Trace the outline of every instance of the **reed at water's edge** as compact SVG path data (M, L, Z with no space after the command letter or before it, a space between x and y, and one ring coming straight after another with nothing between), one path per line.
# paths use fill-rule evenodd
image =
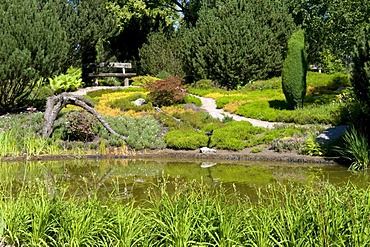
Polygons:
M86 197L66 196L56 188L52 193L44 188L43 184L39 185L35 192L33 185L25 184L22 189L16 196L5 189L9 186L1 186L2 199L0 203L0 236L6 243L16 246L174 246L327 246L367 246L370 241L370 187L365 189L350 185L340 187L328 184L302 185L272 185L257 190L257 197L252 200L226 191L221 187L214 188L201 182L192 182L182 183L165 181L147 190L147 199L139 202L120 198L113 194L109 198L99 199L95 194ZM167 193L169 186L174 193Z

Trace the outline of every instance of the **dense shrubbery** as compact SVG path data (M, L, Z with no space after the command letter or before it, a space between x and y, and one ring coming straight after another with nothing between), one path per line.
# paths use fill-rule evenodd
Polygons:
M306 82L307 64L305 50L305 46L304 31L300 30L292 34L288 44L288 53L283 65L282 78L282 86L285 97L288 103L289 109L302 108L303 104L306 93Z
M161 78L160 74L167 73L171 76L179 77L183 77L185 74L183 70L183 53L181 48L182 44L181 36L177 33L172 35L161 32L155 32L150 34L148 38L148 42L141 48L139 53L140 57L141 68L144 74L150 74Z
M190 149L194 150L207 145L208 138L205 134L205 133L201 131L197 131L189 128L190 129L173 130L169 132L165 135L165 142L166 140L167 147L175 149Z
M147 96L148 100L153 103L153 105L161 107L162 106L168 106L173 104L182 102L186 96L186 91L182 85L182 79L178 78L169 78L162 80L158 81L147 84L147 89L151 92Z
M184 38L184 57L186 66L186 70L189 75L194 75L196 80L204 78L212 79L221 86L229 89L233 89L240 85L246 84L256 79L263 79L274 76L280 75L284 56L286 49L287 38L295 27L293 20L285 5L272 1L264 1L254 0L250 1L234 0L216 1L216 6L212 8L208 7L202 8L199 13L199 18L195 27L185 31Z

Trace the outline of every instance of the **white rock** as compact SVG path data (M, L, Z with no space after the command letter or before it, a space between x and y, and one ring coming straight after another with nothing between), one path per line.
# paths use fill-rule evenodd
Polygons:
M137 106L141 106L147 103L145 99L141 98L140 98L136 100L131 102L133 104Z
M200 153L206 153L204 154L212 153L216 153L216 150L211 148L206 147L202 147L201 149L200 147Z

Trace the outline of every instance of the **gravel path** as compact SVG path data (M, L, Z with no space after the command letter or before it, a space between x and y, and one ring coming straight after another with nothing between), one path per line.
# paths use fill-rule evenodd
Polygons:
M214 118L219 118L221 121L225 116L230 117L231 117L236 121L246 121L250 122L253 126L268 128L274 128L275 124L276 125L282 124L278 122L271 122L265 121L249 118L244 117L224 111L223 109L217 109L215 100L211 98L206 98L204 97L194 96L197 97L201 100L202 104L201 109L205 110L206 111Z

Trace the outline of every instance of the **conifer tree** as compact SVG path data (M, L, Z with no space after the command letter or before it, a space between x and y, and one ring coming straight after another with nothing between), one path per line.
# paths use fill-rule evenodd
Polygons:
M287 39L295 27L292 17L289 15L287 7L281 1L265 0L231 0L221 1L215 1L215 7L202 7L199 13L199 18L194 28L189 28L184 37L184 50L186 70L189 75L194 75L196 79L206 78L214 80L221 86L231 89L235 88L240 85L248 83L256 79L264 79L281 74L283 60L286 50Z
M289 39L287 56L284 62L282 74L282 86L284 94L290 109L300 108L303 107L303 103L306 92L306 82L307 64L307 60L305 52L304 30L299 30L292 34L291 38Z
M66 32L59 20L59 14L57 5L61 2L55 1L21 0L15 1L1 1L0 8L0 114L15 109L21 105L35 86L38 80L43 77L49 77L56 73L65 69L65 65L68 60L69 45Z

